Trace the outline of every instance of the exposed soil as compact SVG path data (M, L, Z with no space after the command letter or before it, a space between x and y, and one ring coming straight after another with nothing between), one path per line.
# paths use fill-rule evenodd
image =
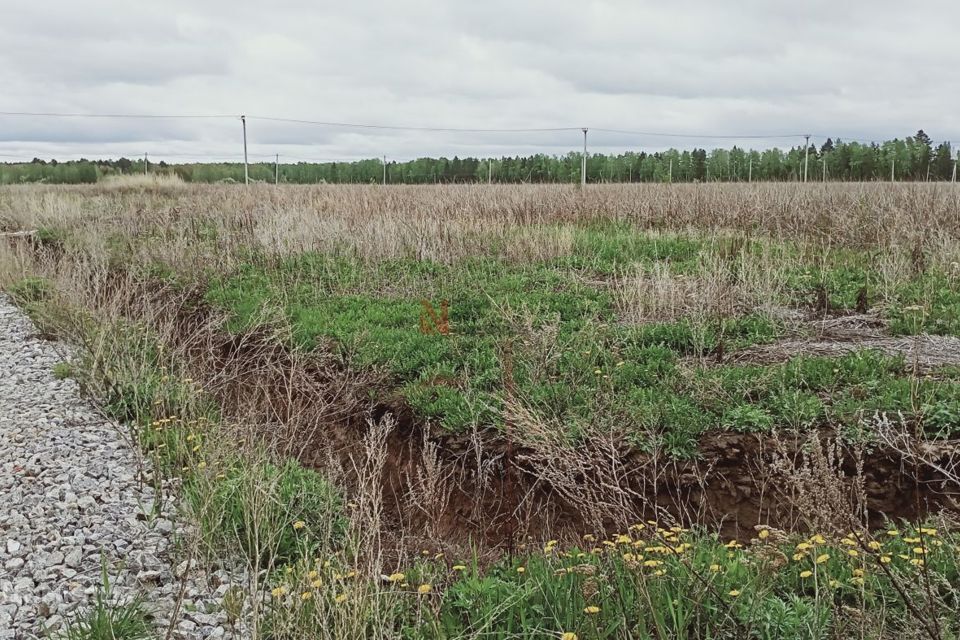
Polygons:
M267 327L238 336L227 335L215 312L204 305L198 292L175 294L163 286L147 284L128 300L131 315L149 308L155 320L175 321L177 346L186 352L191 373L227 410L226 417L252 422L279 451L338 476L355 496L368 496L371 477L382 492L382 519L396 549L473 550L492 555L517 550L529 542L624 530L629 524L649 518L719 528L724 536L748 538L760 523L786 529L829 526L848 527L858 511L876 526L884 517L913 519L944 509L960 512L960 488L953 473L960 458L960 441L925 444L922 464L898 451L881 447L859 451L837 445L831 431L775 437L717 432L702 437L697 460L675 461L633 449L621 440L601 438L563 449L533 441L509 440L493 429L466 435L435 434L392 394L382 375L352 371L322 349L308 355L291 352L278 334ZM733 354L743 361L772 361L811 349L854 349L871 340L893 349L899 339L883 337L875 325L848 317L837 324L824 323L821 335ZM392 425L381 449L369 446L371 431L386 422ZM384 457L381 473L368 473L379 452Z

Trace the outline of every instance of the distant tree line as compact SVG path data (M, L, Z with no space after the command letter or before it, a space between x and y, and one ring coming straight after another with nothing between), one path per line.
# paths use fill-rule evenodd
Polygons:
M746 150L742 148L677 150L588 155L587 172L588 182L803 181L805 161L808 152L807 180L856 181L888 180L915 181L950 181L954 171L955 155L948 141L935 145L921 129L914 136L871 144L828 139L819 149L813 144L808 150L801 145L788 149ZM572 152L562 156L544 155L491 158L420 158L408 162L387 162L387 182L393 184L465 183L487 182L512 183L574 183L580 180L582 153ZM42 161L0 164L0 184L40 182L70 184L95 182L106 175L144 173L144 160L121 158L117 160ZM286 183L381 183L384 168L379 158L349 162L280 164L279 180ZM245 174L242 163L207 163L169 164L162 162L148 165L151 172L176 174L189 183L242 182ZM251 180L273 183L276 169L274 163L254 163L249 166Z

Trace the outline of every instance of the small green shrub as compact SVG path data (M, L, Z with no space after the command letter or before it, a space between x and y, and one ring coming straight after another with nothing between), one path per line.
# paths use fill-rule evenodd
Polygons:
M247 557L261 565L269 566L293 562L312 553L317 548L332 548L342 541L347 524L339 491L323 476L291 460L282 465L252 461L236 464L218 478L202 475L192 478L185 486L186 494L196 513L205 539L215 541L228 548L238 546Z
M46 278L29 276L22 279L14 283L8 288L8 292L18 306L26 306L43 302L49 299L53 292L53 286Z

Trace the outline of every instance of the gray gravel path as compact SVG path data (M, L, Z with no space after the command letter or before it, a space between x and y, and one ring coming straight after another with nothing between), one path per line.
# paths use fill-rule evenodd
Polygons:
M101 577L102 566L106 566L116 600L143 593L158 629L165 629L179 593L186 564L173 554L181 533L169 499L142 481L139 456L117 427L102 417L80 396L74 380L56 380L51 370L62 358L53 345L38 338L31 322L0 294L0 639L45 637L45 629L59 629L94 599ZM217 638L226 636L224 614L215 612L228 582L223 571L203 576L188 574L184 604L174 629L176 638ZM159 517L152 511L156 500L162 502Z

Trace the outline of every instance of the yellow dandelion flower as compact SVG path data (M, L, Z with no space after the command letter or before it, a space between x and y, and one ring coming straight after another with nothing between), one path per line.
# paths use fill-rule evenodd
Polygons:
M292 524L293 528L297 530L302 529L306 526L305 522L301 520L296 521Z
M646 546L646 542L643 540L637 540L633 542L633 547L642 549Z
M914 566L921 567L925 564L923 559L921 558L913 558L909 560L910 564Z
M207 464L205 461L202 461L197 464L198 469L202 469L201 470L206 468Z
M616 543L619 544L631 544L633 540L629 535L622 534L617 536Z
M880 556L879 561L884 564L889 564L892 560L891 556L887 555L884 555Z
M591 605L585 607L583 611L589 615L593 615L598 614L601 610L599 606Z
M431 593L433 587L429 584L420 584L417 590L418 594L425 595Z
M737 549L742 547L742 544L740 543L736 540L730 540L725 546L728 548L737 548Z
M804 553L794 553L792 557L794 561L800 561L804 559L806 557Z
M847 551L847 554L852 557L858 557L859 555L859 551L855 549L851 549Z
M643 566L653 568L661 566L663 562L659 560L647 560L643 562Z
M852 574L857 577L863 577L865 573L863 569L858 568L853 570Z
M402 581L405 577L404 573L397 572L392 574L388 576L388 582L394 583Z
M903 539L905 543L914 544L919 543L921 542L921 538L917 537L908 537Z
M918 530L922 534L934 537L937 536L938 529L922 527Z
M830 560L831 556L828 554L821 554L815 559L816 564L823 564Z
M525 573L526 570L525 567L521 566L516 568L516 572L519 574L521 574Z
M653 575L656 576L661 576L665 575L666 571L663 569L659 569L655 571L654 571Z
M900 535L899 531L895 529L891 529L886 531L886 535L891 537L895 537Z
M348 573L344 576L347 580L353 578L357 576L357 572L354 570L352 570L347 572Z
M318 589L323 585L322 581L318 579L311 581L311 586Z
M334 599L337 604L340 604L347 600L347 595L345 594L338 594Z
M595 536L592 534L586 534L583 536L583 540L586 541L590 542L595 541Z
M843 544L847 546L856 546L857 544L858 543L854 540L849 538L844 538L841 540L841 544Z
M809 539L811 543L818 544L824 544L826 543L826 539L820 534L816 534Z
M867 543L868 548L872 550L877 550L881 549L882 545L879 541L872 540Z
M467 567L465 565L459 564L457 565L453 565L452 568L453 571L465 571Z
M807 542L801 542L796 545L796 550L801 551L805 551L811 549L813 545Z
M914 547L912 550L914 554L921 555L925 554L926 552L925 548L921 547Z
M813 572L809 570L805 570L805 571L800 572L799 576L802 578L808 578L812 576Z
M316 570L312 570L308 572L307 577L310 579L315 579L318 577L318 573Z
M287 593L287 589L283 585L275 588L271 591L271 595L276 598L281 597Z
M840 585L839 581L835 579L830 579L832 580L829 580L828 584L830 588L836 588Z
M728 595L731 597L736 597L740 595L741 591L736 589L734 589L730 591L729 590Z
M721 571L721 565L717 564L711 564L709 568L711 572L712 572L716 573Z
M762 540L763 540L767 539L770 535L770 531L767 529L762 529L758 534L758 538Z
M624 561L628 562L632 562L635 558L634 554L627 552L629 553L624 553L622 556Z
M313 596L312 592L307 591L302 593L300 597L302 601L306 601L312 598Z
M645 525L642 523L637 523L632 525L627 529L632 530L639 531L645 529Z
M851 583L861 586L865 584L865 579L862 577L854 577L852 578L851 579Z
M572 632L565 632L561 634L560 640L579 640L577 634Z

